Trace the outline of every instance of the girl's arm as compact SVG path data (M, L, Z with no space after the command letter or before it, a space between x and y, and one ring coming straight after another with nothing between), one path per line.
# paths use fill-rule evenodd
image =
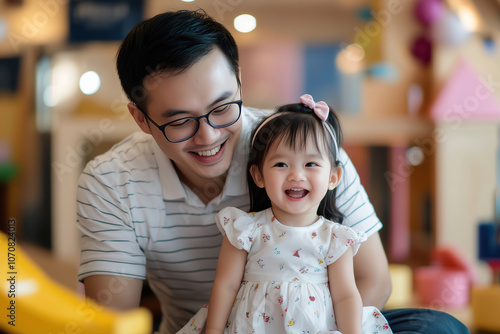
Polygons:
M352 247L349 247L343 255L333 263L328 266L329 285L333 303L336 322L339 331L345 334L362 334L362 310L363 306L360 294L357 288L354 276L353 261L353 254Z
M225 235L224 238L218 260L216 275L211 293L209 304L206 328L206 334L221 334L224 330L232 307L236 296L241 284L242 279L248 254L245 250L241 250L234 247L229 241Z

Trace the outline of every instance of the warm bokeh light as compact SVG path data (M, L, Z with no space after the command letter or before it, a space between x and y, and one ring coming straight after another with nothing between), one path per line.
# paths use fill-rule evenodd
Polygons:
M476 7L472 1L468 0L446 0L452 10L457 14L461 22L466 29L470 32L474 32L480 30L481 21L480 18L479 13Z
M406 159L409 165L412 166L417 166L421 164L424 160L425 156L424 152L420 147L416 146L412 146L407 150L406 155Z
M470 8L464 7L462 7L457 13L462 23L467 30L471 32L477 31L479 28L480 23L479 22L479 18L474 11L473 12Z
M100 86L100 78L98 74L94 71L88 71L81 76L80 81L80 88L83 93L87 95L91 95L95 93L99 90Z
M243 33L247 33L253 31L256 27L256 19L254 16L247 14L243 14L238 16L234 19L234 26L236 30Z
M363 61L365 57L365 52L363 48L358 44L350 44L345 48L338 53L335 62L337 67L341 72L346 73L355 73L361 71L363 68Z
M54 106L62 102L73 98L78 89L77 84L79 71L77 64L72 60L67 57L62 57L59 59L54 61L52 72L51 87L51 93L45 93L51 97L43 100L46 102L50 102L45 104L48 106Z
M54 95L54 90L52 86L53 85L48 85L43 92L43 102L46 106L51 107L53 107L57 105L59 101L58 96L57 97L55 93Z

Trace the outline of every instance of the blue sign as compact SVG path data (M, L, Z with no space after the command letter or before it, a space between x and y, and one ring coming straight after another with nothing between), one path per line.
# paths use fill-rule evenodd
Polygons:
M8 92L13 93L17 92L19 80L20 67L21 63L21 59L18 57L13 57L11 58L0 58L0 92Z
M358 114L361 110L361 89L363 76L362 73L342 74L336 65L336 57L342 50L341 44L328 44L326 45L306 45L304 52L305 92L312 95L316 101L323 100L331 106L336 112Z
M113 0L72 0L69 7L70 31L69 38L70 42L105 41L118 41L123 39L130 31L133 27L143 19L143 0L131 0L127 1Z

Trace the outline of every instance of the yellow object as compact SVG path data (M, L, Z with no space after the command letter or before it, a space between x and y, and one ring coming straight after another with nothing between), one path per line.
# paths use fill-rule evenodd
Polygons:
M144 334L152 332L152 317L150 312L143 308L125 312L112 311L87 298L82 297L70 290L54 282L19 248L14 237L0 232L0 330L10 333L16 333L31 334L38 333L57 334L61 333L100 334Z
M386 309L405 307L409 307L413 299L412 296L412 272L411 268L405 265L389 264L389 269L393 287L393 290L391 295L385 306Z
M500 332L500 318L499 314L500 306L500 285L490 285L492 286L477 287L473 287L471 297L471 303L473 316L476 329L498 333Z

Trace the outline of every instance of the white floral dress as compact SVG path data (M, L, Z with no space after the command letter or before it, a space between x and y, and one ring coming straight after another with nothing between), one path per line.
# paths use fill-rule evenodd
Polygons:
M327 266L339 258L349 247L353 247L354 254L358 249L360 243L366 239L365 235L360 235L352 229L321 217L313 224L306 227L293 227L280 224L269 209L255 213L248 213L232 207L221 210L217 217L219 224L233 246L248 252L248 256L243 281L235 299L224 333L256 334L267 333L277 334L284 333L338 333L333 308L328 282ZM363 307L363 333L392 333L385 318L376 307ZM179 333L202 333L208 311L207 306L198 312Z

